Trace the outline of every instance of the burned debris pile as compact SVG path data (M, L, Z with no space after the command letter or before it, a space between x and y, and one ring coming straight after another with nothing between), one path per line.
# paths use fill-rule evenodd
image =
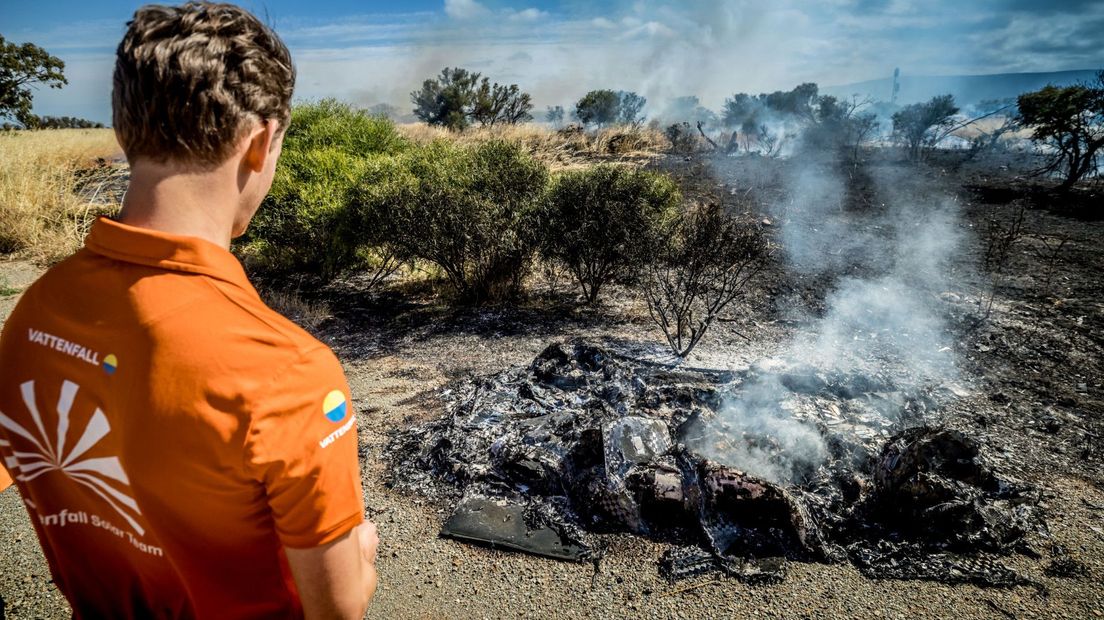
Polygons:
M895 390L887 379L799 369L753 369L738 373L678 368L637 359L613 346L574 341L550 345L529 366L466 382L446 393L447 413L441 418L395 433L388 448L392 485L447 500L453 509L441 532L450 537L563 559L584 560L600 556L601 533L630 532L673 545L660 561L660 573L674 580L717 570L752 583L782 579L786 560L852 562L870 577L935 579L1003 586L1024 580L991 558L1018 549L1028 531L1041 526L1035 493L1001 478L984 460L976 443L958 431L924 426L921 420L937 405L933 395ZM776 408L768 421L753 427L740 423L748 406ZM773 404L761 402L763 384L778 385ZM781 428L805 443L783 438Z
M998 553L1025 548L1024 537L1032 529L1041 526L1038 491L1004 481L981 462L978 444L958 431L917 427L900 432L887 442L874 466L874 489L866 501L858 504L851 516L854 532L862 532L863 538L849 545L850 558L868 576L891 578L935 578L948 583L976 583L981 585L1008 586L1029 583L1025 578L987 557L974 555L981 550Z

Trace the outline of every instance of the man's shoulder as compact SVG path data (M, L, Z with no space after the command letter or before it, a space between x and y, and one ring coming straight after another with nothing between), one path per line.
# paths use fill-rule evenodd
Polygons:
M227 329L242 329L252 338L258 338L263 342L290 351L304 352L324 346L320 341L295 323L266 304L255 291L242 288L208 278L207 283L217 293L212 296L210 309L212 313L225 317Z
M284 316L267 306L255 293L215 280L206 280L205 285L211 289L211 294L197 297L195 303L152 321L146 333L151 342L176 351L195 363L200 369L223 368L228 375L278 376L291 365L305 365L316 374L332 374L335 366L340 373L340 366L329 347Z
M269 307L252 287L206 275L163 270L138 265L98 264L104 258L83 250L49 270L27 290L12 314L15 323L33 326L40 322L57 322L82 328L91 340L111 339L113 346L135 345L143 349L148 346L150 354L168 353L180 366L222 367L243 372L279 369L279 365L297 363L301 358L333 356L326 345L287 318ZM81 304L62 303L80 296Z

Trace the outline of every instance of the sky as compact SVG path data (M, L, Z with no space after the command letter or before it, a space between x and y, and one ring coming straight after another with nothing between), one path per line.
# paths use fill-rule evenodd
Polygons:
M637 91L646 96L653 114L676 96L697 95L705 105L717 108L732 93L788 89L801 82L836 85L889 76L897 66L904 75L952 75L1104 68L1104 0L416 0L408 2L248 0L239 3L269 23L290 47L298 72L295 97L300 101L333 96L364 107L387 102L408 111L411 91L446 66L461 66L532 93L538 111L549 105L569 106L590 88ZM11 43L33 42L65 61L68 87L37 90L34 110L39 114L76 116L109 122L112 56L130 15L142 3L117 0L0 0L0 34Z

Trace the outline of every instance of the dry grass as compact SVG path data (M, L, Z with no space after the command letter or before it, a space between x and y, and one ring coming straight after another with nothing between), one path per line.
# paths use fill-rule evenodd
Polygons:
M41 262L53 262L70 254L80 246L94 215L112 211L116 206L101 198L99 189L119 175L119 166L97 164L100 159L111 160L120 154L112 129L64 129L56 130L0 132L0 255L19 255Z
M1000 128L1009 120L1007 116L999 116L988 117L971 123L959 129L951 134L969 140L982 135L987 135ZM1015 131L1008 132L1004 134L1004 139L1008 140L1013 139L1029 139L1032 134L1032 129L1022 127Z
M332 317L332 313L328 305L322 302L313 303L305 300L295 291L270 288L265 288L260 291L265 302L269 307L306 330L315 334L324 321Z
M463 144L473 144L495 139L520 143L537 159L550 166L554 170L586 166L599 161L609 161L639 164L658 156L669 149L669 142L661 131L645 127L637 129L621 126L604 128L594 132L585 132L573 127L559 130L536 124L507 125L492 127L474 127L462 132L455 132L421 123L398 125L399 133L416 143L422 144L439 139L451 140Z

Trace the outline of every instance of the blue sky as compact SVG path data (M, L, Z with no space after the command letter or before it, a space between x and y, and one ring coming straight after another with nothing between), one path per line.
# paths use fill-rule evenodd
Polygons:
M1104 0L684 0L415 0L410 2L249 0L240 3L273 25L291 48L299 73L295 94L302 99L336 96L365 106L383 102L409 109L409 92L445 66L464 66L531 92L538 106L568 104L590 88L633 89L648 96L653 111L675 96L697 94L706 105L717 106L732 92L774 90L810 80L826 86L886 76L899 66L904 74L944 75L1099 68L1104 65ZM112 54L128 18L140 2L53 0L0 0L0 33L10 41L36 43L66 61L67 88L37 91L34 105L39 114L74 115L105 121L109 119Z

